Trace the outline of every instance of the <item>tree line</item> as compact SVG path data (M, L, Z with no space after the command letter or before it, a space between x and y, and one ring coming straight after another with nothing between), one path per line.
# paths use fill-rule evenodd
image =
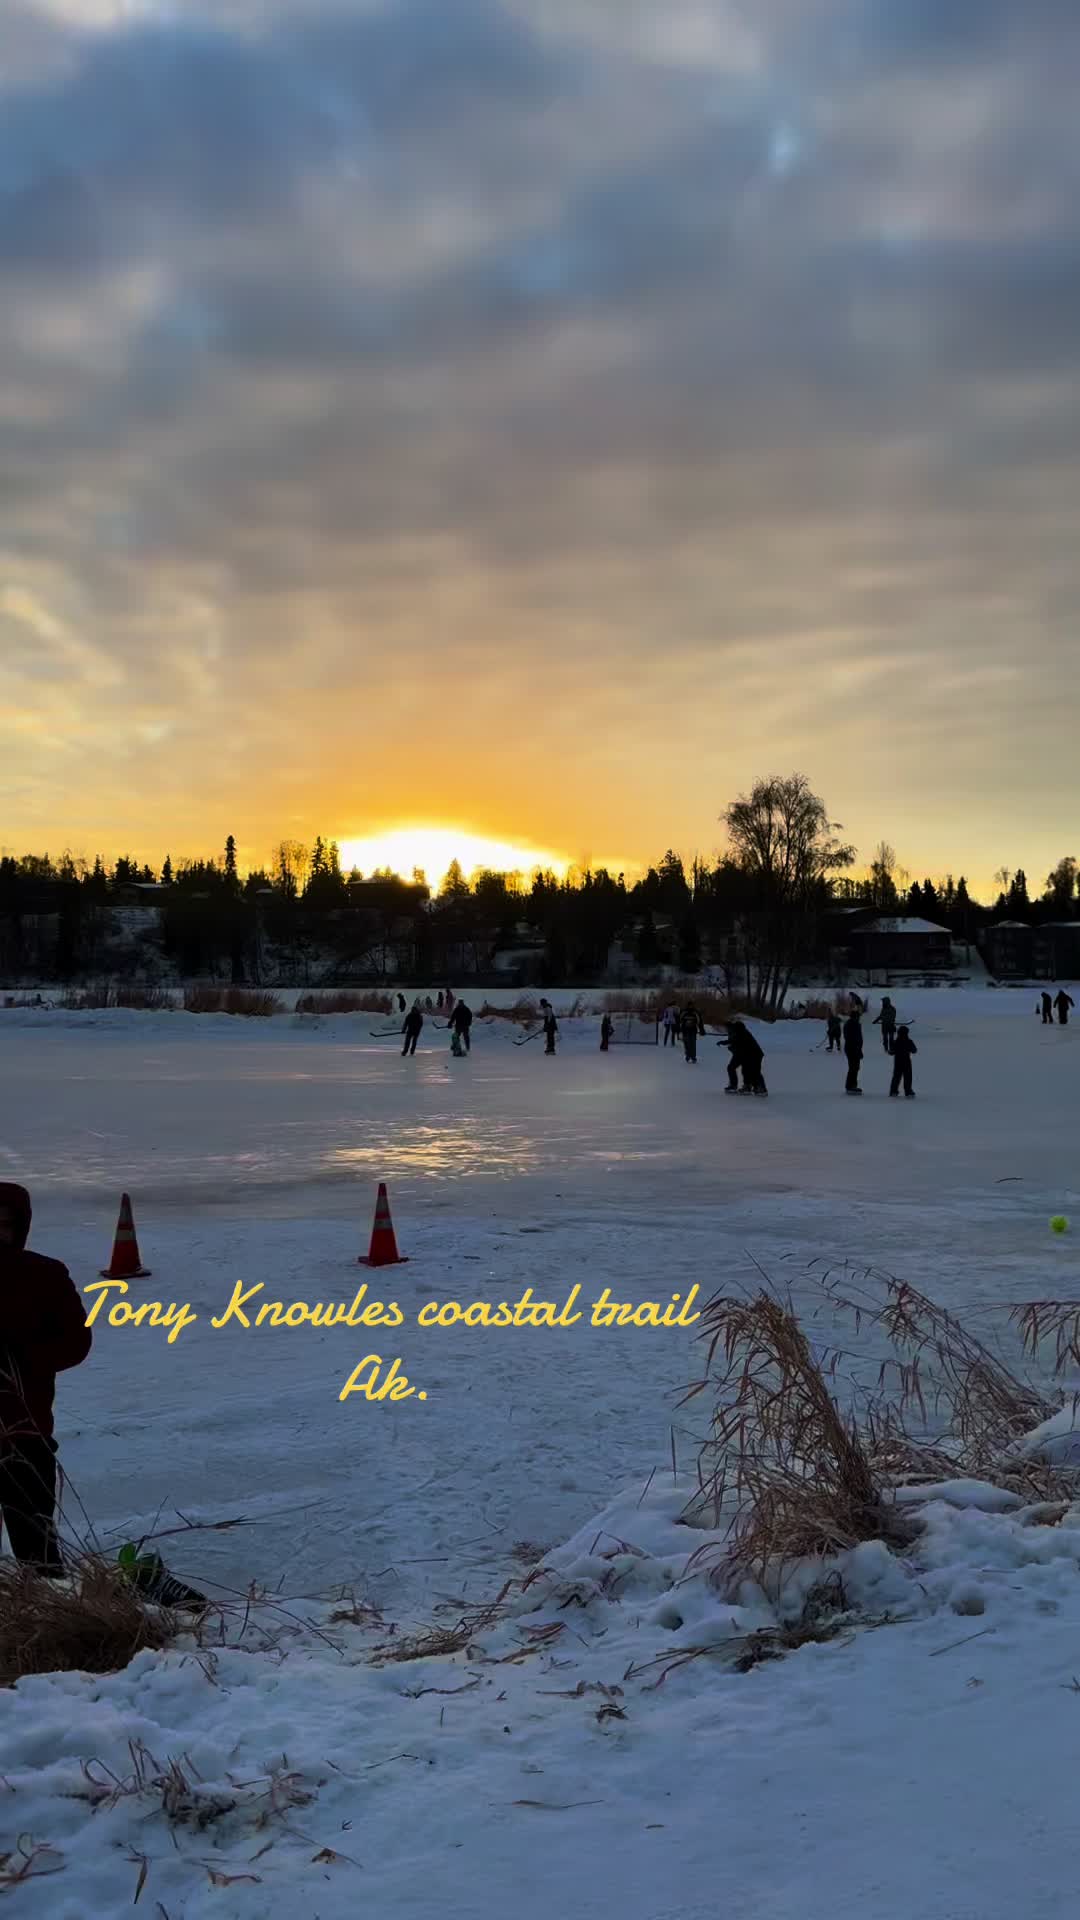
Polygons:
M715 859L686 859L672 848L633 882L602 867L520 873L479 870L468 876L455 860L434 894L423 874L343 872L338 844L329 836L279 842L269 863L241 874L234 835L215 858L165 859L159 868L129 853L107 863L30 853L0 857L0 974L67 979L111 965L257 981L272 967L308 978L382 978L404 973L419 981L486 974L499 951L522 949L539 984L558 985L601 975L617 943L643 976L668 965L693 976L707 961L766 1010L781 1005L795 971L827 955L829 907L858 906L942 923L960 940L971 940L988 920L1068 920L1079 912L1076 859L1063 857L1033 898L1023 869L999 869L997 897L987 904L972 897L965 876L913 879L884 840L863 875L853 876L854 854L803 775L764 778L724 809L725 848ZM116 951L122 906L150 887L161 931Z

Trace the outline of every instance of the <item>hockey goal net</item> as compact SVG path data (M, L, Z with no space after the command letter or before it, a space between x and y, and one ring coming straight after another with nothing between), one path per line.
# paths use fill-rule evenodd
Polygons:
M656 1046L659 1040L659 1022L651 1017L643 1017L635 1013L616 1013L609 1016L613 1021L612 1044Z

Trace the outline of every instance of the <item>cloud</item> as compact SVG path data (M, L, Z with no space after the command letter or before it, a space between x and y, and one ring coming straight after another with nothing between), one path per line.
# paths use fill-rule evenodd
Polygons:
M491 831L607 844L712 831L727 789L786 756L835 786L834 810L900 840L896 804L925 840L939 833L945 776L911 771L923 744L968 769L975 840L989 832L975 780L994 755L1072 741L1053 677L1076 620L1080 575L1070 523L1080 388L1080 152L1070 80L1074 14L1057 0L890 6L883 0L678 0L652 11L592 0L385 0L336 10L290 0L130 9L20 2L0 115L0 490L8 550L0 583L23 713L57 672L72 673L84 727L99 725L116 673L158 758L157 807L173 803L200 739L228 804L273 815L272 766L313 811L338 805L355 767L355 713L374 692L388 720L364 758L384 819L405 806L403 765L435 805L484 790ZM421 689L451 661L470 688L451 729L424 720L424 771L403 754ZM81 784L96 777L77 753L53 804L85 818ZM570 756L593 774L553 795L549 768ZM567 695L539 711L527 692L541 668Z

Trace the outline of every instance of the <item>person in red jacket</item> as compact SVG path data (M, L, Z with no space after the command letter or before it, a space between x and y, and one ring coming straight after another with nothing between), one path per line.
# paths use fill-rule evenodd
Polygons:
M64 1573L55 1523L57 1468L53 1413L56 1374L84 1362L93 1344L82 1301L65 1266L26 1249L32 1213L29 1193L19 1185L0 1184L0 1513L14 1559L45 1575L60 1576Z

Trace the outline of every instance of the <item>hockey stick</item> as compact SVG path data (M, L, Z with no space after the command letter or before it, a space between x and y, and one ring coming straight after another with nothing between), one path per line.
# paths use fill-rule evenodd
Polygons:
M544 1031L543 1027L538 1027L531 1033L520 1039L514 1040L513 1044L519 1047L529 1043L532 1040L543 1035Z
M397 1028L392 1029L376 1030L369 1030L369 1037L381 1038L388 1037L402 1037L402 1030Z

